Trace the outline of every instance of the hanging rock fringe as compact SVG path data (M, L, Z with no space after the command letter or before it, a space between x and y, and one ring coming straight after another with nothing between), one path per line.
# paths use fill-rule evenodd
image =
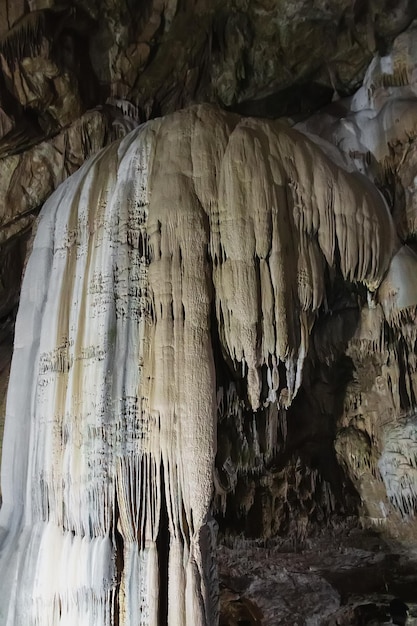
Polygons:
M324 299L323 267L338 265L344 277L376 289L388 267L394 244L392 223L382 198L362 179L337 168L307 138L277 123L243 119L206 106L197 106L141 126L91 159L55 192L42 209L22 290L8 400L2 472L3 507L0 516L0 626L67 626L157 625L160 606L165 604L169 626L213 626L217 620L216 573L212 554L216 544L210 519L217 411L215 366L212 351L211 311L215 309L222 348L246 382L248 401L255 411L263 400L288 405L299 388L313 316ZM168 555L158 554L158 533L167 534ZM167 600L160 603L160 576L167 576ZM262 390L261 367L267 368L267 390ZM161 526L162 502L168 520ZM277 364L284 363L280 378ZM169 559L161 570L161 558Z

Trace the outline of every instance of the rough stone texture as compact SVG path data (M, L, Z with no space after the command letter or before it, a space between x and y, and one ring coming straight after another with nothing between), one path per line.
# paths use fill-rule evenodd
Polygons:
M338 145L344 153L345 168L362 170L381 188L391 207L400 240L415 248L416 220L416 106L408 103L416 96L416 36L399 35L417 15L415 0L374 1L322 0L196 1L83 0L64 3L52 0L2 0L0 10L0 424L9 365L14 320L27 241L38 209L58 184L95 151L139 122L196 102L208 101L243 114L301 120L325 104L327 108L305 122L304 129ZM402 461L408 476L413 476L416 395L415 311L403 317L390 308L390 285L384 302L369 302L363 291L328 274L325 285L327 301L315 325L301 389L290 410L277 416L278 430L273 439L274 454L264 455L272 440L260 421L255 429L251 412L243 409L239 419L224 419L218 426L217 478L220 486L216 498L221 540L234 543L234 550L221 549L220 566L223 588L223 624L247 623L282 624L295 623L362 624L383 622L390 597L398 594L411 603L415 571L414 563L397 567L403 545L414 546L416 538L405 521L415 514L411 482L393 486L390 476L405 432L408 448ZM327 526L355 516L385 532L383 520L389 519L389 535L400 544L382 544L377 555L366 547L357 558L367 566L357 570L357 560L335 558L329 567L333 575L323 575L322 556L327 550L308 538ZM241 535L256 541L288 542L308 549L306 558L251 547L234 540ZM382 564L386 583L352 590L352 580L373 581ZM307 589L305 612L295 619L300 589ZM370 95L376 116L365 114L358 104ZM351 102L350 96L360 87L372 57L364 88ZM389 329L383 318L383 306L390 310L392 324ZM394 61L393 72L384 64L389 51ZM233 461L243 457L245 467L238 472ZM315 597L323 591L329 611ZM272 599L279 587L287 593ZM402 104L394 104L401 88Z
M220 626L237 626L243 623L253 624L313 626L374 626L391 623L389 613L389 603L394 596L406 598L411 613L407 625L417 624L417 607L414 594L416 562L398 546L387 546L376 533L355 530L347 520L339 524L337 529L330 529L309 539L302 551L286 546L262 545L250 545L236 542L234 546L223 546L219 548L220 593L221 609Z
M18 146L3 143L2 150L4 155L1 161L0 176L0 192L2 199L0 206L0 246L30 226L34 217L44 202L62 181L77 169L88 157L106 144L109 134L109 122L101 112L93 111L85 115L61 132L48 140L44 140L23 151L18 151Z

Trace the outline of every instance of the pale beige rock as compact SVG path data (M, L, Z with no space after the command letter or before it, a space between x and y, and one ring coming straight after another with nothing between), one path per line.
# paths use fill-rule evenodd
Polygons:
M107 616L118 608L123 626L132 626L139 615L147 626L157 624L161 575L167 576L167 620L170 626L213 626L217 615L215 568L213 562L214 533L210 521L218 407L213 337L217 333L235 374L247 390L247 401L251 411L270 405L290 405L300 386L313 316L324 300L324 267L337 267L343 277L377 289L388 267L396 244L391 218L381 195L370 190L366 180L338 168L310 141L282 124L241 118L209 106L196 106L147 123L100 152L58 188L41 213L23 285L7 409L6 435L2 470L3 504L1 521L7 532L2 557L8 582L0 591L0 605L6 607L2 625L33 626L43 620L56 624L63 611L68 622L80 622L82 607L87 606L85 626L108 626ZM304 495L307 502L319 479L317 469L304 474L295 470L294 483L308 482ZM167 534L169 557L163 574L158 538L161 529ZM123 557L116 571L115 523L123 541ZM53 573L55 560L71 565L57 577ZM325 481L320 488L330 508L333 497ZM21 394L23 366L27 371L27 393ZM160 528L163 500L166 508L166 529ZM276 428L278 412L271 410L267 418ZM307 514L299 522L301 536L306 533ZM15 574L25 562L23 581Z
M415 507L415 421L413 408L417 392L417 363L415 351L417 342L416 321L417 294L416 287L416 254L409 248L403 245L394 256L389 269L377 293L377 302L370 302L369 306L363 308L357 331L349 342L346 353L352 358L355 369L354 380L347 386L344 412L340 419L336 441L336 451L361 496L362 509L365 522L379 526L387 535L408 543L416 532Z
M274 356L286 364L288 389L285 403L289 404L300 385L302 366L308 347L308 336L312 321L310 315L322 304L324 295L323 270L325 261L331 266L335 263L335 249L339 250L341 271L345 279L364 281L372 290L377 287L387 268L386 245L391 250L395 240L391 222L381 197L366 182L337 168L311 143L282 125L242 119L231 135L222 163L220 176L218 214L214 213L212 231L216 237L212 243L217 314L222 323L220 327L230 357L248 369L248 394L254 409L259 407L260 370L263 365L274 368L270 358ZM382 228L381 239L375 239L377 222ZM257 290L258 276L262 277L262 291ZM260 344L265 352L259 353Z
M396 206L394 215L398 232L403 239L412 238L417 232L417 140L411 140L398 150L398 163L396 166L396 172L401 187L398 189L399 193L399 201Z

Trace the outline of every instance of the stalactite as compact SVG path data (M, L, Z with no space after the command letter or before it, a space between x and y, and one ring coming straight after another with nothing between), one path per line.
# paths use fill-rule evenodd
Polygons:
M47 13L43 11L34 11L23 17L5 35L0 42L0 51L6 61L9 65L13 65L19 60L25 57L30 57L38 55L41 50L47 23Z
M216 238L212 239L211 255L219 261L214 264L213 279L216 292L217 317L224 326L220 329L227 351L235 363L245 363L247 368L248 393L252 408L258 408L260 401L260 369L272 355L286 364L287 385L281 401L285 405L290 404L300 384L302 367L308 346L308 338L313 319L311 314L322 304L324 296L323 263L333 266L338 256L342 274L345 279L365 282L372 290L378 285L387 267L383 259L387 252L380 247L383 240L393 245L394 237L387 211L376 191L366 181L337 168L322 155L318 164L316 148L312 143L279 124L270 124L245 120L240 123L231 134L222 165L219 186L219 215L215 214Z
M280 124L239 118L206 106L198 106L143 125L92 158L49 199L41 214L25 276L18 319L9 395L3 460L0 564L5 580L0 589L0 626L81 624L87 626L112 626L117 611L120 625L155 625L160 607L158 572L158 536L163 501L169 534L167 608L168 626L211 626L217 622L214 556L214 527L210 521L217 411L240 411L242 400L253 421L252 436L256 455L261 452L256 410L264 410L266 446L273 446L281 408L290 404L300 385L311 325L324 297L323 271L326 264L337 267L344 278L376 289L387 270L395 244L391 220L382 197L362 179L336 167L308 139ZM237 403L232 387L218 394L212 336L214 322L222 351L246 393ZM72 576L56 575L55 563L68 567ZM333 503L324 486L323 497L329 508Z

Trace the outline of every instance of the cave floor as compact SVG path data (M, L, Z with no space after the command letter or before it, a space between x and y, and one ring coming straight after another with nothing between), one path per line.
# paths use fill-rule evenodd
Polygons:
M297 626L366 626L390 623L389 602L396 597L402 599L409 607L407 626L417 625L417 552L384 541L376 531L358 529L344 522L343 526L329 528L306 540L302 546L274 543L261 545L257 542L235 541L233 546L223 544L219 546L219 563L221 610L220 626L249 626L253 624Z

